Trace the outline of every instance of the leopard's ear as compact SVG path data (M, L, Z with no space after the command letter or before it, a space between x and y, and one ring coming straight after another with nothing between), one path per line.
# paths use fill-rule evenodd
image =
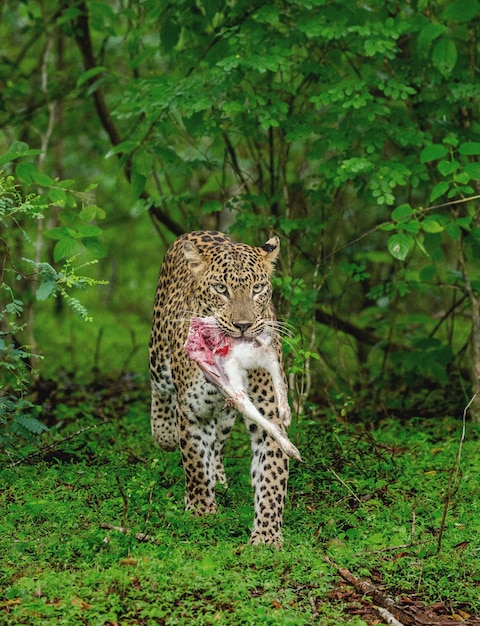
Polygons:
M183 249L185 257L187 261L188 266L191 271L195 276L199 276L203 272L205 264L202 256L200 252L196 246L190 241L185 241L183 245Z
M269 274L274 271L275 263L277 259L280 249L280 242L279 237L275 236L271 238L259 249L262 256L262 261L266 269Z

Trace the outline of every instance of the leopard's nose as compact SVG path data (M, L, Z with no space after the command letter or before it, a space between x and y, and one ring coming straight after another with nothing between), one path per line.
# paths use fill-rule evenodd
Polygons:
M239 329L242 334L246 334L244 333L252 326L253 322L243 321L236 321L232 324L238 329Z

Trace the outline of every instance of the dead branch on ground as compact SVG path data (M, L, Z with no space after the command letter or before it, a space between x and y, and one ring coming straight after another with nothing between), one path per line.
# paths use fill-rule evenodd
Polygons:
M115 526L111 524L105 523L100 523L100 528L114 531L119 532L126 535L131 535L131 530L124 527ZM134 537L140 542L148 542L157 545L161 545L161 542L155 539L149 535L144 533L139 532L134 534Z
M356 591L371 598L374 603L374 608L384 621L395 626L452 626L452 620L445 617L437 616L427 609L422 610L417 604L413 603L411 607L401 606L396 601L381 590L375 585L369 581L360 579L347 569L336 564L329 557L325 556L325 561L335 568L343 579L354 587ZM466 620L461 623L473 625L480 624L479 620Z

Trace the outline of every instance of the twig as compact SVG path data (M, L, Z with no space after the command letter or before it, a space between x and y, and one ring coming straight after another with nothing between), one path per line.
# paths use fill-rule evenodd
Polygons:
M358 503L362 506L364 505L360 499L344 480L331 468L327 468L335 477L347 490Z
M123 507L121 525L123 528L125 527L128 509L128 499L124 490L119 476L117 472L116 477L116 479L123 502Z
M404 626L402 622L398 621L388 610L382 607L376 606L374 608L375 610L386 623L395 626Z
M326 254L325 259L335 256L340 252L345 249L352 246L378 230L380 230L385 223L393 224L401 222L403 218L396 220L392 220L378 224L347 243L337 248L327 255ZM475 195L464 198L422 208L416 211L417 214L425 214L430 211L438 209L465 203L470 201L479 200L480 195Z
M16 461L5 467L5 469L10 469L19 465L25 463L38 456L44 455L56 449L64 443L70 440L83 433L92 429L97 428L110 422L110 419L106 419L99 423L81 428L81 429L57 442L51 444L31 453L23 458Z
M132 531L128 529L122 526L122 527L115 526L111 524L105 523L101 523L99 528L116 531L122 533L126 535L130 535ZM134 536L138 541L143 542L147 542L152 543L156 545L162 545L160 541L155 539L147 534L139 532L134 534Z
M319 615L319 613L316 607L315 600L312 595L309 598L309 602L311 606L312 610L312 614L314 618L317 618Z
M437 546L437 554L439 554L442 546L442 542L447 514L454 488L458 481L458 476L460 469L461 460L463 445L466 435L466 416L470 407L475 400L478 394L477 391L472 397L464 409L462 419L462 431L457 454L454 465L451 471L446 493L445 497L445 501L439 532Z
M401 626L407 626L415 624L415 619L410 617L403 612L400 608L396 606L395 601L391 598L387 596L374 585L366 580L362 580L353 575L349 570L338 565L327 556L324 558L329 564L333 566L346 581L354 586L356 590L363 594L370 596L376 604L386 609L393 615L402 619Z
M120 369L120 374L119 372L118 380L122 379L121 378L127 371L128 366L131 360L140 349L141 347L136 341L136 335L134 330L130 328L130 334L132 345L131 349L124 361Z
M93 369L94 373L99 371L99 364L101 349L101 345L103 337L104 331L103 325L99 330L96 338L94 356Z
M432 539L425 539L425 540L414 542L413 541L408 543L392 546L388 546L381 548L373 550L369 550L369 554L380 554L384 553L393 552L400 550L410 549L419 546L430 543Z
M452 624L451 620L441 618L434 615L427 610L422 612L416 610L413 614L408 608L403 608L397 605L395 601L387 595L371 582L360 579L347 569L338 565L325 555L325 560L338 571L342 578L354 587L358 592L371 598L375 604L374 608L388 623L397 626L407 626L430 625L443 626L447 624Z
M412 503L412 521L410 537L410 543L413 544L414 542L416 530L416 515L414 507Z

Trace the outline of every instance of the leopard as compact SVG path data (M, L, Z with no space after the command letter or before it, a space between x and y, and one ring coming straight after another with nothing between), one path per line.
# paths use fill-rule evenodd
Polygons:
M223 463L224 447L235 423L237 411L205 376L198 365L188 357L185 347L191 318L213 316L219 329L232 338L252 338L268 333L280 366L283 383L287 385L282 356L281 325L277 318L272 301L272 277L279 254L280 241L278 236L272 236L260 248L237 242L221 231L195 231L181 235L168 249L161 265L155 297L149 351L151 386L151 430L154 441L165 451L180 449L185 479L185 509L196 515L205 515L218 512L216 497L216 485L228 485ZM254 518L249 541L252 545L271 544L279 548L283 546L282 528L289 473L289 459L276 440L253 422L245 420L252 452L250 474L254 498ZM248 395L262 416L276 424L284 433L289 425L291 413L279 405L271 375L267 369L257 368L248 372Z

